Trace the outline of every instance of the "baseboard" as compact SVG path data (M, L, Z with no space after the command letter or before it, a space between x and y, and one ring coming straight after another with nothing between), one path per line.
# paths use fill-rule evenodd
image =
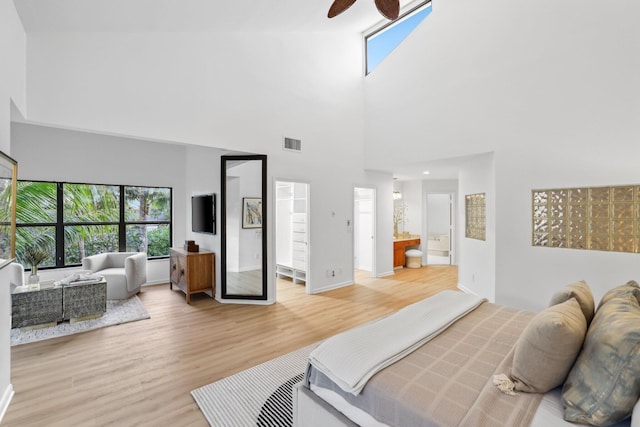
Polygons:
M471 290L460 283L458 283L457 287L462 291L465 293L470 294L477 296L478 296L476 293Z
M336 289L344 287L349 285L353 285L354 283L352 280L329 285L316 289L315 288L311 294L316 294Z
M394 271L390 271L386 272L380 273L376 276L379 278L384 277L391 276L395 274Z
M12 385L13 384L8 384L7 388L6 388L1 400L0 401L0 422L1 422L5 414L14 395L14 391Z
M240 299L224 299L214 298L217 302L225 304L232 304L255 305L270 305L275 303L275 300L271 298L266 300L262 300Z
M249 266L243 267L239 269L239 272L245 272L257 270L261 270L262 269L262 265L257 265L253 266Z
M170 283L168 278L164 280L162 280L150 281L145 283L142 287L148 286L161 285Z

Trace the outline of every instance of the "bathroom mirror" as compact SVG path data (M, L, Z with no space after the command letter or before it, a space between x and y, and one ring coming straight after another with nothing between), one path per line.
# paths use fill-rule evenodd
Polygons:
M267 272L266 212L266 155L226 155L221 157L221 218L222 240L221 263L221 298L228 299L267 300Z

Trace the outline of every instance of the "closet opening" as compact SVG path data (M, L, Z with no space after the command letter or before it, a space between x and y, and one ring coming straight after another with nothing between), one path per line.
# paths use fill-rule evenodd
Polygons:
M291 280L293 283L305 286L308 294L310 290L308 273L309 257L309 184L301 182L289 181L275 181L275 243L276 275L277 279Z

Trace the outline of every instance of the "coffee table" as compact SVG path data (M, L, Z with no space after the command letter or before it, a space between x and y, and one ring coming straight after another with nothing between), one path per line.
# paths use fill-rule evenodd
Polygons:
M12 328L17 328L32 327L36 325L42 327L53 326L63 320L62 299L62 286L53 281L47 281L35 286L29 285L18 286L11 292L12 306Z
M106 304L107 282L103 279L96 281L74 282L63 285L62 308L63 306L63 319L68 320L72 323L85 320L101 317L106 310Z
M18 286L12 292L12 328L36 328L52 326L64 320L68 320L72 323L99 317L106 311L106 281L102 278L98 280L81 281L64 284L54 281L47 281L35 286L31 285Z

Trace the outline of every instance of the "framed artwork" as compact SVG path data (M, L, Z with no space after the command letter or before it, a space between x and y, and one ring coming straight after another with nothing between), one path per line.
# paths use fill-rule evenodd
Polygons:
M246 229L255 228L262 228L262 198L248 198L243 198L242 217L242 228Z

